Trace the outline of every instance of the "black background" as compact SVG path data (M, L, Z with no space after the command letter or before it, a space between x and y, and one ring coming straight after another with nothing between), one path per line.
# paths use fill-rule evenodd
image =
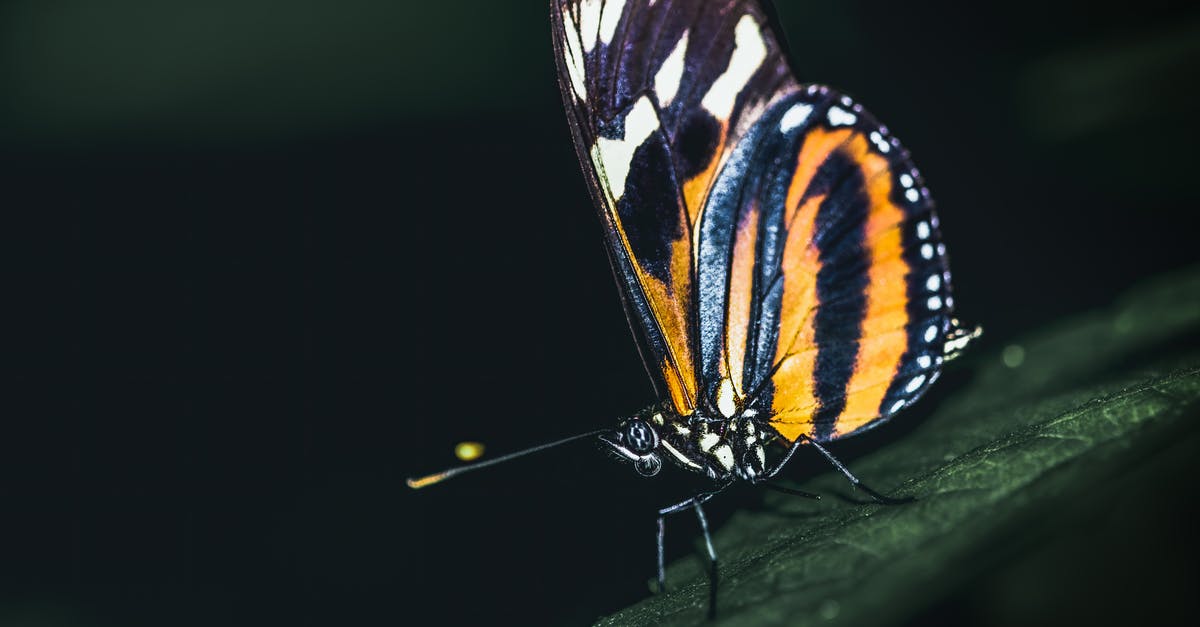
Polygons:
M146 0L46 3L24 0L0 6L0 183L6 244L5 409L0 429L0 624L58 625L209 624L585 623L645 596L653 567L653 508L685 494L668 480L647 482L584 443L419 493L404 489L404 477L452 465L454 442L478 438L494 453L608 425L653 399L625 324L560 107L544 2L215 1L184 8ZM981 352L1066 314L1105 304L1137 279L1197 261L1190 215L1198 206L1194 83L1200 63L1200 11L1152 0L1110 8L1083 2L912 3L861 1L778 3L799 75L851 92L904 139L938 200L954 268L959 314L988 328ZM837 447L848 460L904 436L951 390L941 387L895 423ZM968 597L931 609L927 619L983 620ZM693 521L672 526L670 558L693 554ZM741 494L713 507L715 525L757 498ZM791 477L826 471L816 460L799 460ZM1155 576L1194 582L1195 571Z

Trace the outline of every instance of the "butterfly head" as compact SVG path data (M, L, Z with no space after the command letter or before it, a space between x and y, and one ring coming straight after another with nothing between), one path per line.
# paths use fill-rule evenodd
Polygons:
M654 476L661 470L662 462L657 451L661 443L661 438L652 424L640 417L636 416L623 421L615 430L603 433L598 437L619 457L632 462L638 473L644 476Z

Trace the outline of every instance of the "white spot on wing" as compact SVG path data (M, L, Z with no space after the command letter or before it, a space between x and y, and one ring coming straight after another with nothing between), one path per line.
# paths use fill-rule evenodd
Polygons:
M916 189L910 188L905 191L905 197L911 202L917 202L920 197L920 193Z
M586 101L584 54L580 47L580 42L576 35L577 30L570 12L563 12L565 39L564 54L568 75L573 89L579 100Z
M936 339L938 332L937 325L930 325L926 330L924 337L925 342L932 342Z
M893 414L901 409L905 406L906 402L904 399L900 399L893 404L889 410L888 414Z
M912 393L919 389L926 379L925 374L920 374L910 380L905 387L905 392Z
M720 441L720 436L714 433L707 433L700 437L699 443L701 450L708 452Z
M918 238L923 239L927 239L931 233L928 223L922 221L917 224L916 229L917 234Z
M903 187L908 188L913 186L914 180L910 174L903 173L899 176L899 180Z
M882 153L888 153L891 148L887 141L882 136L879 131L872 131L869 136L869 139L875 144L877 149Z
M932 358L928 355L920 355L917 359L917 363L919 367L924 368L929 368L932 363Z
M647 97L642 96L631 108L625 119L625 136L621 139L611 139L599 137L593 150L593 159L597 160L614 200L618 200L624 195L625 185L635 150L659 127L659 120L652 105Z
M827 114L827 118L831 126L852 125L858 120L856 115L838 107L834 106L829 108Z
M625 0L611 0L605 4L599 27L599 36L601 40L606 45L610 44L615 33L616 27L620 20L625 4Z
M602 5L601 0L583 0L580 9L580 29L583 48L585 52L591 52L595 45L600 22L600 16Z
M926 282L926 286L927 290L932 291L936 291L940 288L941 280L939 275L934 274L929 276Z
M702 106L715 116L718 120L727 120L731 113L737 96L765 59L768 52L760 32L760 26L751 15L747 14L742 16L735 28L735 46L727 68L715 81L701 101Z
M941 309L942 303L941 298L937 295L933 295L928 298L927 303L927 308L932 311L936 311Z
M780 124L780 132L785 134L804 123L811 114L813 109L812 105L803 103L797 103L787 110L781 119Z
M655 76L654 88L660 106L666 107L677 93L685 66L684 63L688 39L688 33L685 31L675 47L665 60Z
M927 243L922 245L920 252L921 256L925 259L932 259L933 255L933 247Z

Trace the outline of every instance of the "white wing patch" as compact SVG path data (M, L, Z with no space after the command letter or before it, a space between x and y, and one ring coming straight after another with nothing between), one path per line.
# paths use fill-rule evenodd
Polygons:
M646 96L642 96L631 108L625 119L624 137L620 139L610 139L603 137L598 137L592 151L592 158L611 193L614 203L624 195L626 179L628 175L634 153L660 125L659 120L652 104Z
M624 8L625 0L616 0L605 3L599 26L599 36L602 42L606 45L611 43Z
M601 0L582 0L580 11L580 30L584 52L591 52L595 46L600 23L602 5Z
M813 110L813 105L802 103L797 103L790 108L783 116L780 121L780 132L784 134L801 125L808 119Z
M715 81L701 102L702 106L715 116L718 120L727 120L731 114L736 98L767 56L767 49L760 32L760 26L752 16L748 14L741 18L735 28L735 45L728 67Z
M587 95L584 78L585 74L584 55L578 37L578 30L569 11L564 11L562 15L564 22L564 32L565 44L563 48L566 67L573 90L580 101L586 101Z
M685 66L684 62L688 40L688 33L686 30L655 75L654 89L660 106L666 108L677 93Z
M835 106L828 108L827 114L827 118L831 126L840 126L845 125L847 126L855 124L858 116Z

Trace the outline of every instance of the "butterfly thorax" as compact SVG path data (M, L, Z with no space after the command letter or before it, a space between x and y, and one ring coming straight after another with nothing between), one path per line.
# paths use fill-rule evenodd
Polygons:
M719 415L709 416L699 412L686 416L657 407L652 407L624 421L616 431L601 438L621 456L633 462L640 473L648 476L658 473L662 458L669 459L681 468L704 475L716 481L735 479L753 480L763 474L766 462L765 445L778 437L768 427L764 427L753 409L747 409L728 418Z

